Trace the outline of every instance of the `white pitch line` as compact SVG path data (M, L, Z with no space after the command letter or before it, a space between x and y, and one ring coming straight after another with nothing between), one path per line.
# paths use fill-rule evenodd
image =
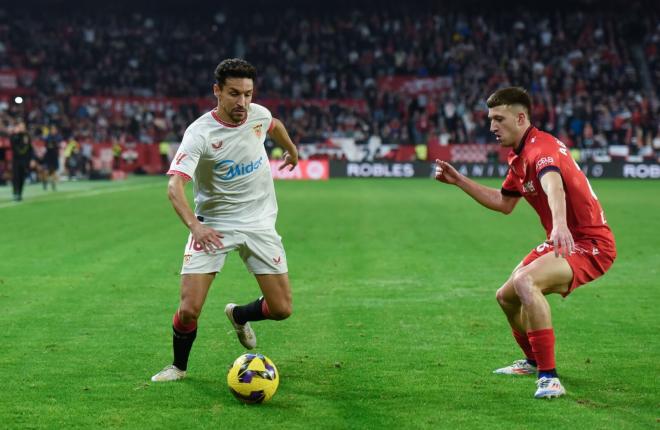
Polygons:
M11 201L4 203L0 203L0 208L19 207L28 204L40 203L47 201L52 201L69 200L106 194L117 192L137 190L157 186L165 186L164 184L155 182L153 183L136 185L132 186L110 187L106 188L81 191L63 192L59 195L53 194L48 195L49 199L44 199L45 196L37 196L34 198L21 201L20 203Z

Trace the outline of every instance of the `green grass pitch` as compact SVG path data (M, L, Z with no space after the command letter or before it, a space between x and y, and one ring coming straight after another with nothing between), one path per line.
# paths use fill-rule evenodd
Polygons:
M225 318L224 305L231 300L242 304L259 296L258 287L234 253L215 282L203 311L186 381L154 385L148 378L171 361L171 317L178 303L179 271L187 233L166 199L166 178L150 177L117 182L63 183L55 194L30 185L21 204L13 204L7 186L0 201L0 218L3 231L0 252L0 325L2 329L0 419L2 428L44 428L409 429L658 428L659 293L658 289L660 206L658 182L592 180L617 239L619 257L608 274L566 298L550 297L557 340L558 369L569 395L552 401L533 400L534 378L492 375L491 370L521 357L495 299L495 292L523 256L545 238L538 219L523 200L508 217L482 208L459 190L430 180L332 180L328 182L276 182L280 208L278 228L286 246L294 296L294 314L288 321L254 323L260 351L276 362L281 374L280 388L270 404L246 406L233 399L225 384L226 368L243 351ZM500 181L484 181L497 188Z

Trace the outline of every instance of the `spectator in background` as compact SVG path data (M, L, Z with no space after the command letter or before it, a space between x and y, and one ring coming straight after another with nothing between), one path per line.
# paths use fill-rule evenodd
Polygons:
M62 139L57 126L53 125L47 129L46 134L43 138L44 140L46 149L44 157L42 161L43 176L42 180L43 188L45 191L49 182L53 191L55 191L57 183L59 179L58 173L59 169L60 143Z
M84 178L89 178L91 174L92 170L93 147L91 143L83 143L81 146L81 151L80 155L81 163L81 173Z
M163 174L167 173L169 166L170 161L169 158L169 148L170 144L166 141L162 141L159 145L159 153L161 165L161 169L160 170Z
M632 112L633 125L645 124L643 140L652 137L658 120L658 84L660 75L658 9L651 8L635 20L643 35L634 41L645 51L651 91L644 91L640 62L634 54L634 43L618 43L629 39L620 16L629 17L631 13L605 7L585 13L583 1L574 8L559 7L551 20L532 8L522 17L484 9L465 20L460 3L403 9L373 2L367 6L378 6L378 14L366 14L357 8L339 13L332 8L319 15L322 5L312 4L288 11L263 37L243 40L239 23L260 19L246 8L235 8L221 25L211 17L194 16L183 10L176 17L155 9L139 14L137 20L118 19L116 10L107 10L94 15L80 9L63 13L55 8L28 9L15 2L9 6L12 19L7 24L7 35L29 32L31 37L13 37L3 42L10 55L0 56L0 68L36 70L32 86L37 90L36 101L27 113L29 124L58 124L64 135L74 135L81 140L109 142L124 135L122 142L159 142L171 131L179 142L187 124L199 116L194 103L170 103L165 107L125 100L121 108L113 109L104 102L92 100L72 103L73 96L205 97L208 52L214 52L216 40L223 40L261 62L255 66L265 71L258 97L283 101L278 116L288 124L295 143L322 142L334 132L357 135L362 122L368 123L385 144L411 144L424 142L431 126L450 143L492 142L479 94L510 84L529 85L536 107L532 116L540 127L554 134L566 133L582 148L583 123L591 122L596 136L606 136L609 143L629 144L629 125L621 120L626 111ZM382 88L380 79L398 75L414 78L443 76L452 81L447 89L429 88L429 94ZM367 108L350 118L350 101L363 100ZM48 41L55 39L90 49L65 49ZM277 7L257 0L262 14ZM493 55L499 47L509 47L503 56ZM84 27L69 24L84 17ZM309 100L332 101L318 106ZM512 34L501 30L516 25Z
M0 146L0 186L5 185L6 183L6 179L5 175L7 174L7 170L6 155L7 151L5 147L4 146Z
M651 142L652 147L655 152L655 157L656 161L660 162L660 123L659 123L656 128L655 133L652 139L652 144Z
M82 168L83 163L81 149L79 144L74 138L70 138L67 143L64 153L65 153L65 162L69 180L74 180L79 179Z
M12 151L12 175L13 195L14 201L21 201L25 182L34 157L31 139L27 132L25 122L19 119L14 126L9 138Z
M113 160L113 170L120 170L121 166L121 158L123 150L121 144L117 142L114 142L112 146Z

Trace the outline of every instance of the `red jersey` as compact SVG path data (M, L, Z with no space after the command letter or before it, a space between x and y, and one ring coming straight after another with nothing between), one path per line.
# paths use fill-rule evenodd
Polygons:
M555 137L530 126L523 137L519 147L511 151L508 157L509 171L502 185L501 194L517 197L524 197L538 214L548 239L553 228L552 215L548 203L548 198L541 186L540 179L546 172L555 171L561 173L566 199L566 217L568 227L575 239L587 237L596 237L613 240L612 234L606 222L602 208L586 177L572 157L565 145Z

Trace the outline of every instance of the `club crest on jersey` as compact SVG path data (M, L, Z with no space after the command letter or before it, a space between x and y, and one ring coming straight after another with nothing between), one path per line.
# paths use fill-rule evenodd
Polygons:
M263 156L254 161L238 163L233 160L222 160L214 165L214 170L218 171L216 174L220 180L227 181L243 176L247 176L253 173L259 169L263 163Z
M260 139L262 135L262 124L259 124L255 126L254 125L253 130L254 132L257 137L258 138Z

